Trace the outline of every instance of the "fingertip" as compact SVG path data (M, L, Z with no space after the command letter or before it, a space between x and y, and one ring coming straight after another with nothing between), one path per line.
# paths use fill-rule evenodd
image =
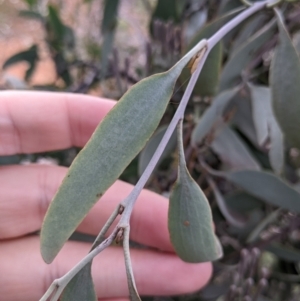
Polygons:
M174 254L170 253L145 251L141 252L133 249L131 252L134 272L138 291L143 295L149 295L155 291L157 295L165 296L170 295L181 295L197 291L204 287L209 281L212 275L212 265L210 262L194 264L184 262Z
M127 298L102 298L100 299L99 297L98 301L128 301L131 299Z

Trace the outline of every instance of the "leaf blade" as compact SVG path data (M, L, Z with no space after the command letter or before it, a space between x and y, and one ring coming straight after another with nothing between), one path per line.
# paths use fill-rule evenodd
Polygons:
M230 168L236 170L249 169L256 170L260 169L258 162L254 158L249 151L246 146L234 131L229 128L228 126L224 126L211 143L211 147L214 151L220 157L222 162Z
M225 178L236 185L240 187L247 192L252 195L268 203L290 211L300 213L300 194L294 189L285 182L278 177L271 173L263 171L245 170L247 171L240 171L228 173L225 174Z
M156 133L152 136L141 153L140 154L138 164L138 171L139 175L143 175L142 174L150 161L155 151L161 140L167 129L167 126L162 126L162 127L158 129ZM156 166L158 167L163 160L175 149L176 145L176 133L174 132L171 137L167 145Z
M186 167L181 134L181 126L178 130L179 156L178 178L171 192L168 215L168 226L171 242L178 256L183 260L187 262L203 262L216 260L222 256L221 247L215 236L212 225L213 223L211 210L208 202L204 194L196 182L191 177Z
M279 44L276 49L271 63L270 74L270 78L272 97L273 108L275 113L276 118L287 140L295 147L300 148L300 138L299 134L300 126L300 122L299 118L300 114L300 58L291 40L280 15L277 13L279 32Z
M191 144L194 146L202 142L203 138L209 133L212 128L214 124L220 120L224 111L226 107L239 90L239 88L235 88L223 92L216 96L213 101L211 106L204 113L194 129L191 136Z
M221 91L225 89L229 89L237 84L241 76L242 70L245 68L252 58L254 53L261 48L261 47L267 40L273 36L274 32L274 23L275 22L271 21L266 25L258 32L246 41L235 53L229 60L226 64L223 69L220 77L220 81L219 90Z
M90 262L80 270L73 278L68 284L64 290L61 297L60 298L61 301L80 301L84 300L93 301L98 301L94 286L91 274L91 268L92 262Z
M270 144L269 153L268 153L271 166L276 173L280 175L282 171L284 163L284 146L283 135L277 122L274 115L271 102L271 93L270 88L263 86L248 84L250 90L253 115L253 120L255 127L256 132L259 145L263 145L267 140L269 136Z

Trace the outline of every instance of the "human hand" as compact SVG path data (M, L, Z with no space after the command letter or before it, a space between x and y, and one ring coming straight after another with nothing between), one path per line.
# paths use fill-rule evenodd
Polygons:
M32 164L29 165L0 166L0 300L11 301L31 301L40 299L54 279L61 277L86 255L91 247L88 243L68 241L51 265L45 264L40 256L39 236L28 234L40 229L47 208L67 171L65 167ZM0 91L0 156L25 153L34 153L67 148L73 146L82 146L86 143L99 122L114 105L114 101L83 95L63 93ZM167 226L168 201L163 197L147 190L143 190L135 206L131 219L131 239L153 248L143 250L132 249L131 254L134 273L138 290L141 295L175 295L194 291L204 286L211 276L211 263L191 264L182 262L174 253L169 238ZM93 260L92 272L98 299L127 299L128 293L126 275L122 248L112 247L105 250ZM103 225L119 202L127 196L132 189L131 185L118 180L93 208L78 228L81 232L97 235Z

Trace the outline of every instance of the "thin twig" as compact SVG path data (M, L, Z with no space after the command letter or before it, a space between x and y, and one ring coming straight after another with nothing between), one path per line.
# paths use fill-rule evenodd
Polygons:
M139 301L141 300L138 293L136 286L132 267L130 253L129 239L130 233L130 226L128 225L124 228L123 229L124 232L123 247L125 264L127 277L128 283L128 287L130 295L130 299L135 301Z
M62 277L55 280L54 281L49 288L42 298L41 297L40 301L47 301L47 300L51 294L55 291L55 298L57 295L57 299L51 298L51 301L56 301L60 295L59 293L59 296L55 290L56 289L61 293L66 286L77 273L87 264L97 255L105 249L112 243L116 236L120 228L116 227L112 233L112 235L111 233L107 239L106 239L98 246L92 251L88 254L77 264L67 273Z
M101 230L94 242L92 246L91 251L94 249L104 241L106 233L112 224L115 220L118 215L123 213L124 208L123 206L119 204L114 210L113 212Z

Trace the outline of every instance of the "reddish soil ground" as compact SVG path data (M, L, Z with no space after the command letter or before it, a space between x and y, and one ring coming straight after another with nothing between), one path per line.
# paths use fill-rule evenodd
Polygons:
M18 15L19 10L26 9L25 0L0 0L0 68L7 59L14 54L27 49L34 44L38 44L40 49L39 57L41 58L33 75L30 84L43 85L53 83L55 76L54 66L48 54L44 41L44 31L38 21L20 17ZM145 8L140 1L134 0L122 2L119 12L118 32L116 38L116 44L120 51L121 62L122 60L123 49L125 54L131 53L134 58L134 63L139 63L143 64L144 56L144 43L147 39L147 26L149 14L145 13ZM80 3L84 2L80 0L73 0L63 1L55 0L56 3L63 3L62 16L65 22L75 28L76 34L81 45L87 35L91 38L97 36L101 17L102 9L100 0L97 7L88 8ZM0 69L0 82L4 83L6 76L12 76L22 80L28 67L26 63L19 63L10 67L3 71Z

